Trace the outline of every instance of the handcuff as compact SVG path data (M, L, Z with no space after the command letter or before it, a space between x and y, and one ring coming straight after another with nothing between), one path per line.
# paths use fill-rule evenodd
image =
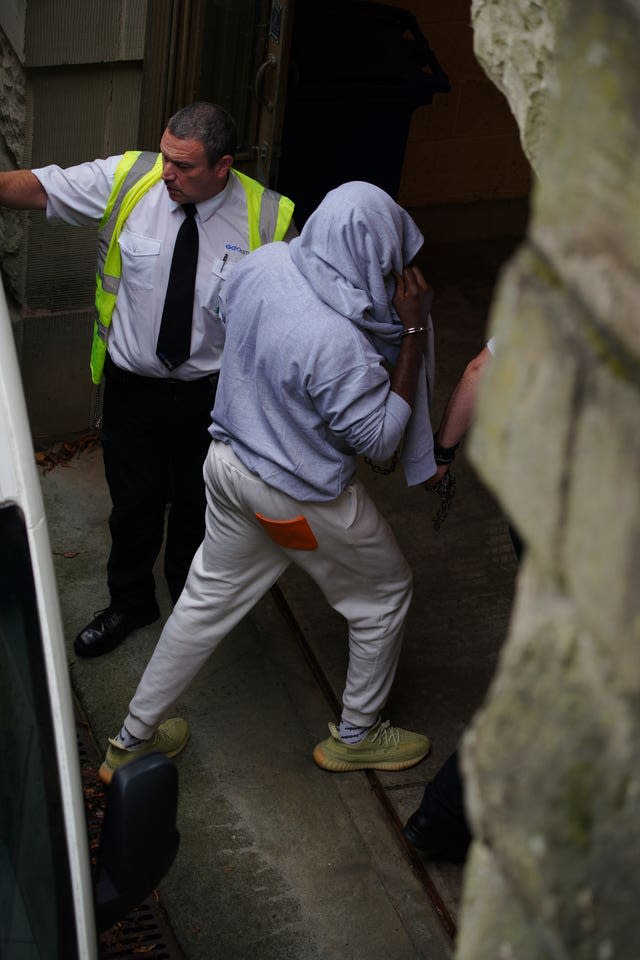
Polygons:
M435 531L439 531L447 517L456 492L457 485L455 476L450 469L442 476L437 485L426 488L433 492L439 497L441 502L432 519L432 524ZM454 461L458 443L451 447L445 447L438 443L437 434L434 438L434 458L437 465L450 465Z

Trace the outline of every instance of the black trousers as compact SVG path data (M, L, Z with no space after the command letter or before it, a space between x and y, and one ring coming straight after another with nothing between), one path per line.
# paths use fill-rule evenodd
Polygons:
M455 862L464 862L471 839L471 835L464 808L464 787L459 768L458 754L456 750L448 759L439 770L433 780L428 783L425 789L419 810L427 820L423 828L424 838L429 841L428 853L435 859L443 859Z
M204 536L205 492L202 470L210 441L209 428L218 376L194 381L180 381L140 377L121 370L109 358L106 365L102 436L105 471L112 502L112 509L109 522L112 544L107 570L112 603L122 609L149 607L155 603L154 563L161 549L167 517L164 571L172 600L176 602L183 588L193 556Z
M456 862L464 862L471 839L471 834L464 807L464 784L460 773L458 752L456 750L442 766L433 779L426 786L419 810L424 818L421 828L424 841L429 843L428 852L436 859L442 858ZM518 562L520 562L525 548L524 544L515 528L509 525L509 531Z

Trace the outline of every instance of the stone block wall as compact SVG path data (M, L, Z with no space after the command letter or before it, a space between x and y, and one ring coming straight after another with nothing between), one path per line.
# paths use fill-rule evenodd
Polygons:
M4 16L0 22L15 29L11 42L0 25L0 163L3 169L40 167L52 162L67 166L136 146L142 78L147 0L30 0L21 4L21 19ZM96 395L89 376L88 363L94 314L95 227L50 226L40 211L20 213L0 210L0 252L2 272L11 308L31 426L36 443L86 430L92 419ZM18 27L22 29L24 45L19 44Z
M479 62L506 98L517 121L523 148L533 167L537 168L545 124L548 102L556 87L556 79L554 55L557 33L565 11L565 0L547 0L541 3L534 0L513 0L508 5L501 0L473 0L472 7L475 52Z
M509 0L475 0L474 9L483 59L498 74L523 123L524 137L539 175L528 236L504 274L492 312L492 329L499 346L482 391L470 454L528 544L510 632L493 685L464 742L463 759L469 810L476 838L466 875L457 960L637 960L640 940L636 893L640 883L640 452L640 179L638 172L640 77L637 68L640 9L622 0L575 0L513 3ZM546 26L537 34L527 27L529 13ZM534 44L543 38L538 60Z
M26 81L24 69L6 34L0 26L0 170L5 171L15 169L23 164L25 143ZM19 212L0 208L0 248L3 252L3 273L10 302L17 300L22 284L23 271L20 258L24 216Z

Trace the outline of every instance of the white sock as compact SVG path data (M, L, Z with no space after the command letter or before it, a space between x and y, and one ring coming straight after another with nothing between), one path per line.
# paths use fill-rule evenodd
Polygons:
M127 730L126 726L123 726L117 738L124 748L128 750L135 750L139 745L145 741L135 737Z
M339 726L339 735L342 742L351 745L361 742L372 728L373 725L361 727L341 718Z

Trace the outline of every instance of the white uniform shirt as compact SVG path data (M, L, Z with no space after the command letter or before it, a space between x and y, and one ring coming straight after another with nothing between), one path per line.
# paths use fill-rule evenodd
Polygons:
M194 379L219 371L224 334L218 311L218 299L224 280L230 276L234 267L249 251L247 211L245 193L239 179L232 174L224 190L213 198L196 205L199 245L190 358L171 372L155 356L156 347L176 235L184 218L182 206L170 199L162 180L154 185L135 206L125 223L119 239L122 261L122 275L109 336L108 350L112 359L119 367L143 376ZM116 156L64 169L54 165L32 170L47 193L47 220L83 226L100 222L110 194L116 167L122 157Z

